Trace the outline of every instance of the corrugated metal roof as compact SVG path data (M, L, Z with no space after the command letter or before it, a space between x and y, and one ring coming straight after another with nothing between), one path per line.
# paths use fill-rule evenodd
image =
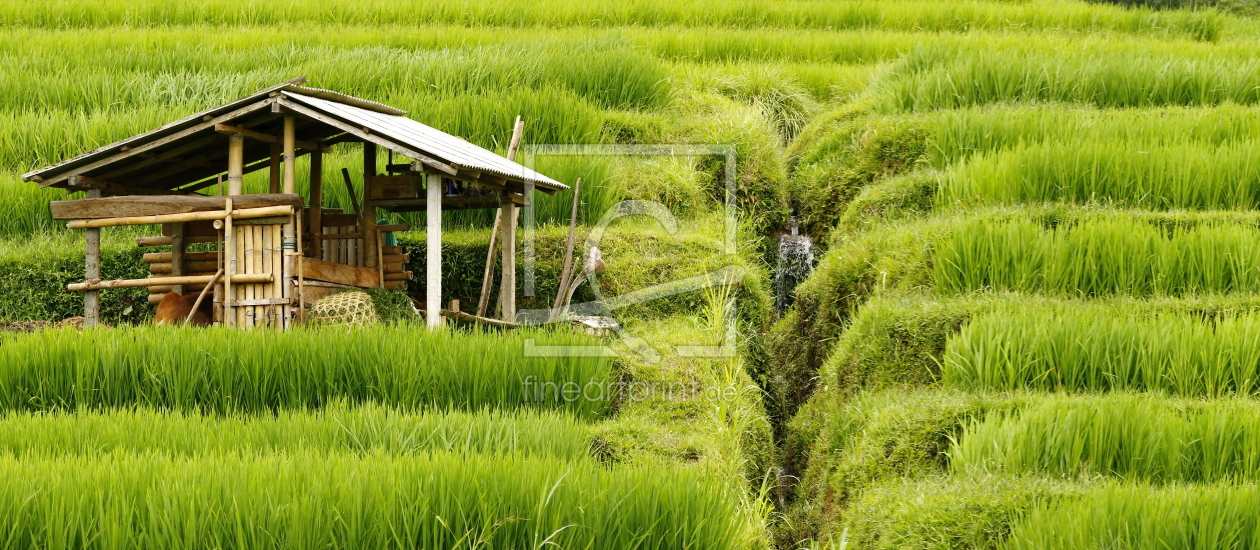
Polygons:
M514 181L531 182L551 192L568 186L483 148L403 116L404 111L379 103L331 91L301 86L305 77L272 86L238 100L194 114L151 131L127 138L61 162L32 171L22 176L25 181L44 181L47 186L53 181L64 180L69 176L101 170L118 162L110 157L124 157L125 149L130 150L193 128L212 118L224 116L276 94L360 129L365 128L375 135L458 168L498 175Z
M488 150L404 116L392 115L318 97L284 90L283 95L319 111L358 126L370 128L372 132L420 152L427 153L438 159L465 169L487 172L515 180L530 181L540 185L566 190L568 186Z

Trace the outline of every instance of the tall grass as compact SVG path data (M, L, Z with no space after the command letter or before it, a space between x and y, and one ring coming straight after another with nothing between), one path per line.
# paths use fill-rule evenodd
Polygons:
M1046 501L1015 523L1003 548L1010 550L1045 550L1099 548L1150 550L1175 548L1188 550L1243 549L1260 548L1260 523L1256 511L1260 504L1260 489L1254 485L1180 486L1158 489L1143 485L1131 486L1109 484L1074 498Z
M1260 229L1244 224L1214 223L1163 229L1139 219L1124 217L1063 224L1049 230L1027 219L1004 220L978 219L960 225L935 245L933 264L935 285L940 292L958 293L989 289L1039 292L1075 296L1093 296L1113 294L1146 295L1181 295L1206 292L1248 292L1260 290Z
M137 4L116 0L105 0L90 4L51 4L25 0L6 3L0 11L0 25L61 28L113 26L224 25L277 25L286 23L307 22L372 26L427 21L470 26L533 27L596 26L713 26L841 29L873 27L904 30L961 31L976 29L1013 29L1105 31L1216 38L1225 20L1214 12L1162 12L1141 8L1132 10L1064 1L1024 3L966 1L861 2L798 1L775 4L708 0L684 3L661 0L639 1L622 0L600 4L587 4L558 1L470 4L456 0L376 3L359 0L347 0L315 9L300 3L278 4L258 0L244 1L212 0L194 5L170 4Z
M944 178L938 198L938 204L975 199L1003 202L1051 202L1106 203L1150 209L1253 209L1260 205L1260 160L1256 159L1257 142L1247 140L1214 147L1200 144L1152 145L1102 140L1078 140L1019 146L997 153L976 156Z
M380 403L407 409L472 410L488 407L515 408L561 408L583 417L594 417L605 411L610 370L609 359L598 357L527 357L527 343L536 339L538 345L585 344L586 339L562 333L526 332L503 334L437 332L405 326L388 326L365 331L309 330L245 332L225 329L124 328L84 332L55 330L5 337L0 346L0 408L7 410L86 410L137 405L184 410L248 412L297 407L320 407L338 400ZM588 391L588 396L575 398L559 389L575 387Z
M0 548L94 548L109 549L232 548L334 549L453 548L509 549L554 547L622 549L706 548L720 550L736 547L739 511L716 483L690 472L668 467L608 469L597 464L549 459L439 453L404 457L376 454L360 457L343 454L299 453L258 457L231 454L202 457L114 453L97 456L65 456L39 461L0 456Z
M944 111L931 115L931 122L924 122L932 128L931 164L943 168L974 155L1045 143L1082 142L1081 152L1089 153L1088 147L1108 142L1119 142L1135 146L1152 147L1192 144L1215 146L1250 140L1260 133L1260 108L1227 104L1215 107L1184 107L1140 108L1113 110L1060 105L978 107Z
M1162 391L1191 396L1249 395L1260 391L1260 315L1252 313L1225 316L1209 321L1187 313L1164 313L1142 318L1107 308L1056 311L1003 307L974 320L946 342L941 378L945 384L958 387L1010 389L1025 388L1059 391Z
M354 406L336 401L318 411L288 410L262 414L201 415L141 407L77 413L9 411L0 415L0 452L23 457L82 455L116 452L198 456L316 452L343 452L361 455L447 452L541 456L579 460L589 456L590 442L587 428L570 415L547 411L411 412L370 403Z
M1254 104L1260 101L1260 62L1235 50L1209 50L1149 51L1136 43L1121 43L1116 48L1088 40L1057 47L1032 41L1028 45L1004 49L962 48L954 45L928 46L914 50L906 59L905 64L882 85L889 107L907 110L926 110L1020 101L1084 103L1106 108L1214 105L1229 103Z
M1020 412L991 415L968 426L948 451L952 469L962 472L1048 473L1061 476L1104 475L1162 482L1197 482L1255 480L1260 477L1260 409L1252 400L1235 399L1198 402L1179 402L1147 395L1122 394L1102 397L1053 397Z

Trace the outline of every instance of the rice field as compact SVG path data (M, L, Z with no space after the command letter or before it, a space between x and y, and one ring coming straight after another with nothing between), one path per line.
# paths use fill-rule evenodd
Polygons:
M1160 296L1202 293L1254 292L1260 288L1260 230L1247 224L1216 222L1166 228L1136 218L1119 216L1064 224L1049 228L1027 219L1000 220L980 218L961 224L934 247L934 283L941 293L962 293L983 290L1005 290L1085 297L1121 294L1136 296Z

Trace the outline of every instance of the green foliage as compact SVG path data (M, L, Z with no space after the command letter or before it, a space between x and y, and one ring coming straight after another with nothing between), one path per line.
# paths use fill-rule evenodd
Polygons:
M947 343L942 378L947 385L978 388L1031 388L1062 391L1164 390L1177 394L1219 396L1232 393L1247 395L1258 392L1260 340L1256 338L1260 317L1250 314L1225 315L1206 323L1200 316L1187 313L1169 313L1148 317L1123 316L1101 309L1053 312L1007 307L974 320Z
M888 178L866 186L849 203L839 221L838 229L842 231L857 232L888 222L925 216L931 212L936 204L936 198L941 177L939 173L928 171L918 171L902 176Z
M7 241L0 244L0 321L59 321L68 317L83 315L83 293L66 291L66 285L83 281L84 264L82 232L64 232L55 234L37 234L26 237L23 241ZM112 233L106 228L103 236L101 268L102 277L128 279L148 277L148 267L141 260L142 251L134 247L134 241L128 241L129 232ZM141 288L104 290L100 292L102 320L108 324L129 324L143 322L152 315L147 304L147 288Z
M642 2L620 1L602 5L581 5L554 0L538 3L505 3L470 6L458 1L424 2L413 1L381 4L359 0L340 3L325 10L311 10L296 4L277 6L257 0L245 3L215 0L194 6L134 4L118 0L108 0L84 6L41 3L27 0L6 4L0 14L0 24L42 28L66 28L116 26L219 25L250 26L305 22L373 26L431 21L463 26L531 27L600 26L666 26L699 27L857 29L875 27L904 30L953 31L1018 28L1168 34L1182 34L1191 26L1220 26L1220 18L1210 14L1108 8L1064 1L1039 2L1035 4L974 1L927 1L908 3L888 3L803 1L781 6L750 3L731 4L712 0L683 4L661 0Z
M1163 230L1145 221L1118 217L1063 224L1048 231L1034 221L980 219L960 225L935 248L935 282L939 292L954 293L986 289L1032 291L1079 296L1095 296L1119 293L1137 295L1180 295L1201 292L1248 292L1260 289L1260 231L1249 225L1230 223L1211 223Z
M369 403L356 406L334 401L318 411L281 410L274 413L207 415L141 407L75 413L8 411L0 415L0 454L31 458L108 453L157 453L188 456L210 456L231 454L258 455L312 452L366 456L377 454L408 455L441 452L536 456L581 460L588 457L590 445L589 428L570 415L549 411L416 412Z
M116 453L31 460L0 455L0 470L7 481L0 490L0 525L11 548L49 547L68 541L90 541L93 548L237 547L242 548L523 548L551 544L566 548L735 548L735 524L718 519L735 515L734 502L716 485L688 472L666 467L609 470L597 464L552 459L442 453L395 456L377 453L361 456L309 452L263 456L233 454L202 456Z
M991 414L970 424L949 450L950 467L956 471L986 471L1017 474L1042 473L1064 476L1106 475L1157 482L1206 482L1254 480L1260 463L1260 423L1256 404L1249 400L1174 401L1150 395L1119 394L1104 396L1054 396L1039 401L1036 405L1016 413Z
M602 399L567 399L555 389L567 384L607 383L611 376L609 359L597 357L525 357L525 340L533 338L541 345L588 345L587 339L562 333L516 332L508 334L433 332L425 328L396 325L357 331L297 329L283 332L224 329L148 327L93 330L82 333L63 330L8 336L0 349L0 407L6 410L90 410L136 404L190 411L249 412L294 407L318 407L340 399L354 403L375 402L406 408L432 407L441 410L466 410L494 406L505 408L562 408L584 417L600 416L607 406Z
M1196 550L1231 548L1245 549L1259 547L1256 507L1260 505L1260 489L1253 484L1238 485L1176 486L1158 489L1139 484L1132 486L1113 483L1083 493L1077 498L1037 505L1013 528L1008 542L1001 548L1014 549L1120 548L1133 549L1178 548Z

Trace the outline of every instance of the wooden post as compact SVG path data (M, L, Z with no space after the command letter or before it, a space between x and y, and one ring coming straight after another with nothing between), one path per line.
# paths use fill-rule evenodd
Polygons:
M501 210L502 256L501 255L502 273L500 287L500 306L502 314L502 320L515 323L516 309L516 274L515 237L517 222L517 212L516 205L502 194Z
M269 193L275 194L280 192L281 172L281 146L274 143L270 145L269 172Z
M321 258L320 252L322 248L321 240L322 232L322 152L313 150L310 154L310 187L309 198L310 202L309 225L310 242L308 244L312 257Z
M171 275L176 276L180 276L184 275L184 261L186 248L185 243L185 222L172 223ZM174 285L172 291L180 295L184 294L185 289L183 285Z
M426 185L426 311L427 324L431 328L435 328L441 325L440 307L441 303L441 219L442 179L440 175L428 173Z
M504 211L501 207L496 213L495 220L492 226L485 267L483 275L483 281L476 314L479 317L484 317L488 306L488 299L493 286L494 262L496 247L502 224ZM515 161L523 135L523 119L518 115L515 121L507 155L508 160ZM500 297L500 310L502 310L502 297Z
M362 253L363 261L362 266L372 268L378 268L378 261L376 231L376 212L372 200L371 183L377 172L376 145L372 143L364 142L364 163L363 192L361 221L362 235ZM440 196L438 205L440 213Z
M85 281L92 282L100 279L100 228L88 228L86 232L85 275ZM100 309L99 302L99 291L91 290L85 292L84 299L84 328L95 327L99 322ZM86 198L101 198L101 191L97 189L90 189L86 191Z
M296 119L291 116L284 117L283 136L283 161L284 165L283 188L283 192L287 194L291 194L295 193L295 165L296 153L295 148L296 136L295 132L296 124Z

